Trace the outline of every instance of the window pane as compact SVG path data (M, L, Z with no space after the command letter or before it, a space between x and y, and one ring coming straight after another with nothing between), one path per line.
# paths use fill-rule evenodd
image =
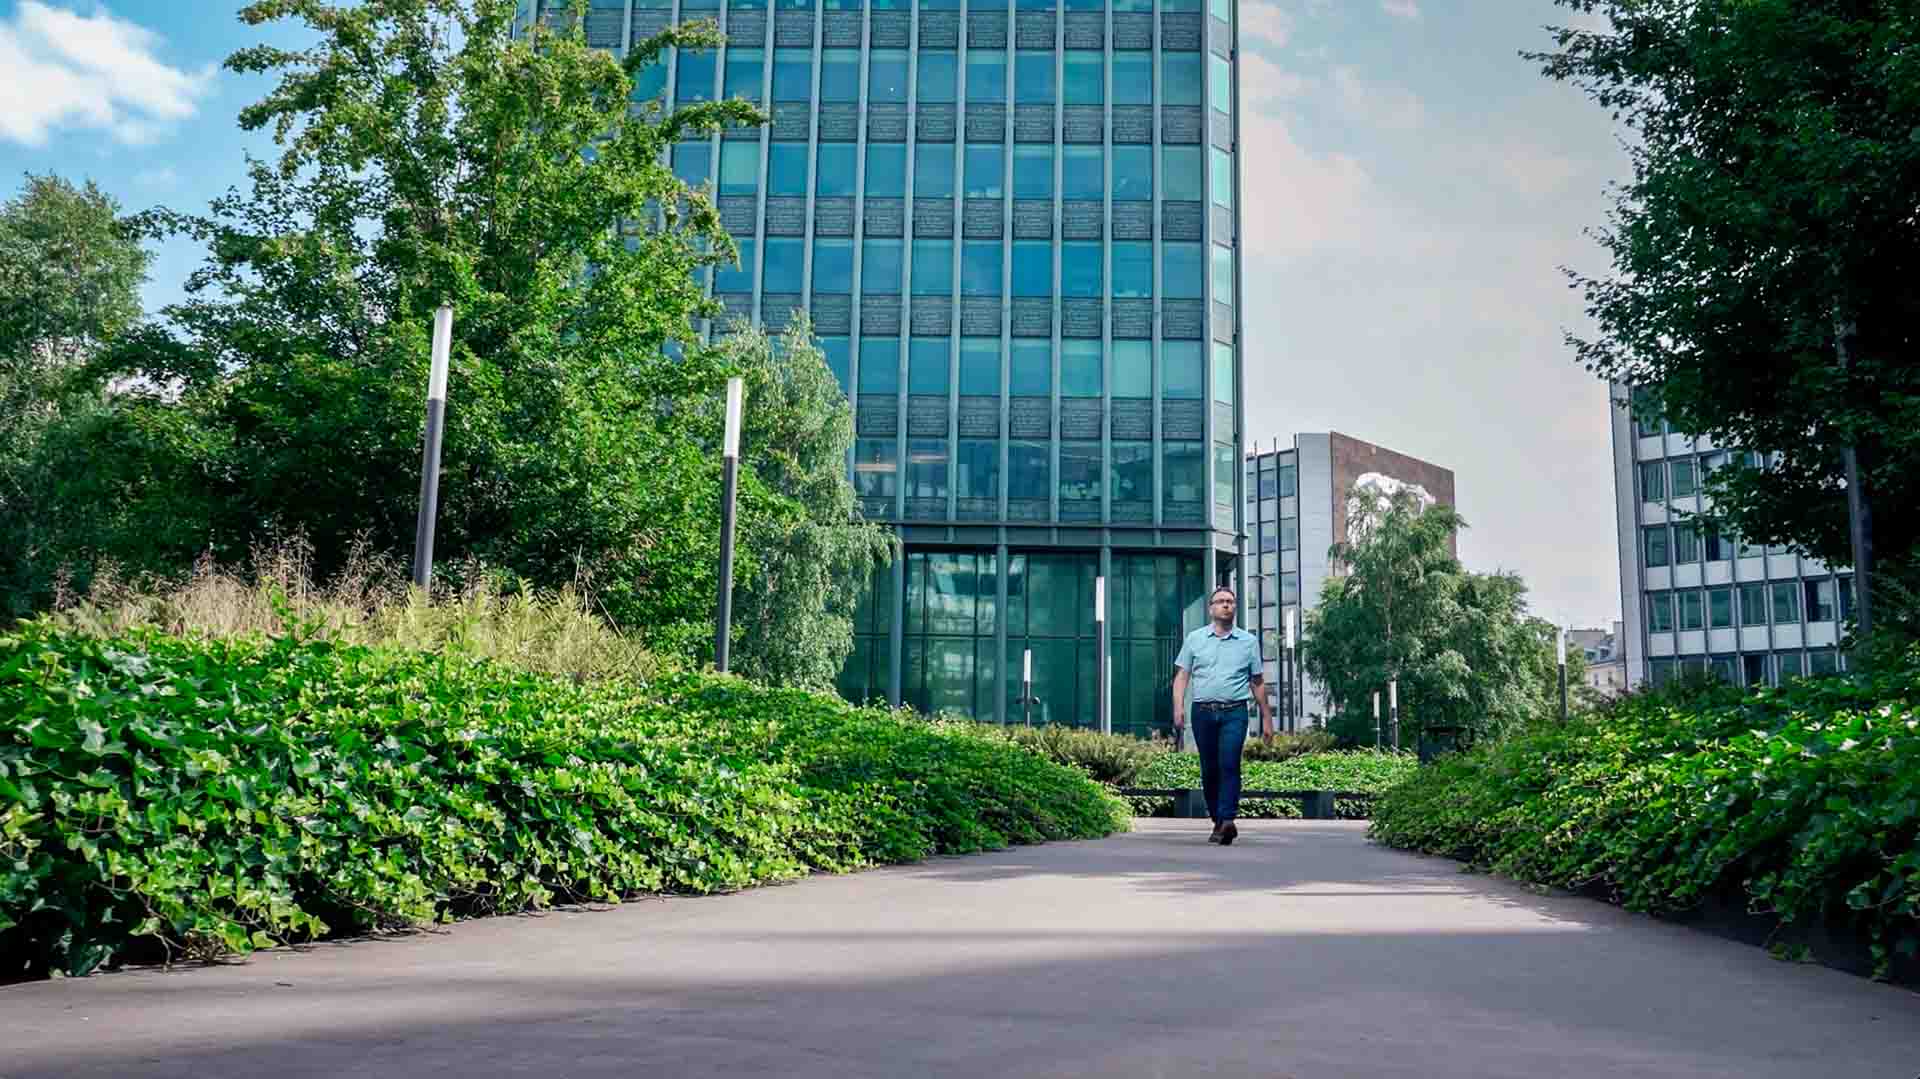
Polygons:
M821 99L826 102L851 102L859 100L859 49L835 48L822 50Z
M950 348L948 338L911 338L909 345L909 378L908 393L913 394L943 396L948 394L950 383Z
M818 148L815 181L816 195L832 197L845 197L855 195L856 167L858 148L853 144L821 144Z
M1021 145L1014 148L1013 174L1014 194L1016 198L1050 198L1053 193L1053 147L1049 145L1041 146L1031 146Z
M812 289L816 293L850 293L852 286L853 241L845 239L821 238L814 241Z
M765 241L766 254L763 272L765 276L763 290L770 293L800 293L804 278L804 240L796 238L773 238Z
M763 49L743 48L730 48L726 55L724 96L731 98L741 98L756 102L760 100L764 69L765 53Z
M771 143L768 149L768 194L778 196L801 196L807 193L808 145L804 143Z
M753 194L757 191L760 160L760 146L756 143L729 142L722 145L721 156L719 194Z
M857 493L863 497L878 497L891 498L895 495L898 470L898 448L895 439L860 439L855 442L854 480Z
M709 142L683 143L675 146L673 152L673 170L679 179L691 187L696 187L712 178L713 158L713 147Z
M1231 112L1232 104L1232 77L1229 61L1217 54L1209 53L1209 74L1210 103L1213 110L1221 112Z
M897 337L861 338L859 361L859 386L861 394L897 395L900 386L900 342Z
M1716 588L1708 592L1709 617L1711 628L1730 628L1734 625L1732 589L1728 588Z
M1095 242L1068 242L1060 245L1061 259L1061 288L1063 297L1096 297L1101 295L1102 277L1102 246Z
M1065 53L1064 66L1064 99L1066 104L1098 105L1104 103L1104 71L1103 56L1101 52L1086 50L1070 50Z
M1704 628L1704 619L1701 593L1695 589L1679 593L1679 625L1682 630L1698 630Z
M950 144L921 143L915 146L914 195L918 197L950 197L955 193L955 164L954 147Z
M1113 54L1113 71L1114 101L1115 105L1151 105L1153 100L1152 53L1145 51L1135 52L1117 52Z
M1100 199L1104 193L1104 156L1100 147L1069 146L1063 150L1062 189L1063 197L1071 199Z
M1161 170L1162 198L1172 200L1200 201L1203 197L1202 149L1197 147L1162 146L1161 155Z
M1664 500L1666 487L1666 468L1664 462L1647 462L1641 464L1639 468L1641 483L1641 496L1643 501L1656 502Z
M1152 394L1152 368L1151 341L1120 340L1112 342L1113 382L1113 396L1117 398L1149 398Z
M967 98L968 102L989 103L1005 102L1007 96L1006 73L1006 53L1004 49L968 49L967 54Z
M1010 345L1009 364L1010 393L1021 396L1050 396L1052 392L1052 358L1051 343L1045 340L1015 339Z
M1690 457L1670 460L1672 498L1682 498L1692 496L1697 490L1694 460Z
M754 239L742 239L735 242L739 252L739 264L736 268L723 263L716 269L715 292L750 293L753 287L756 250Z
M851 340L846 337L819 337L816 342L821 351L826 364L833 374L844 396L850 390L849 379L851 367Z
M1112 151L1113 163L1113 197L1115 201L1151 201L1153 189L1152 148L1148 146L1115 146Z
M918 80L918 101L926 103L952 103L956 101L958 53L950 51L922 51L919 55Z
M965 150L965 194L972 197L1002 197L1004 190L1004 159L1002 147L997 145L968 145Z
M1798 622L1799 618L1799 590L1795 582L1777 582L1772 585L1772 601L1773 619L1776 624Z
M962 295L999 297L1002 293L1003 250L998 241L967 241L962 246Z
M1153 496L1153 443L1144 441L1132 442L1114 441L1112 445L1113 468L1110 497L1115 502L1130 502L1151 503Z
M1112 259L1113 295L1117 297L1151 297L1153 293L1153 251L1151 242L1115 242L1111 247Z
M1095 398L1102 396L1103 389L1101 345L1099 341L1083 340L1063 340L1060 345L1061 365L1061 393L1062 397Z
M1218 506L1232 506L1234 494L1235 460L1233 446L1217 442L1214 447L1214 463L1213 478L1214 500Z
M657 60L636 70L632 75L633 85L629 100L636 103L654 101L661 98L665 91L669 69L665 60Z
M777 48L775 52L773 78L773 99L777 101L802 102L811 100L813 89L813 67L811 50L800 48Z
M900 292L902 276L903 241L896 239L869 239L862 242L861 289L865 294L896 294Z
M1829 579L1804 582L1807 618L1808 622L1833 621L1835 616L1835 601L1833 581Z
M1768 611L1765 585L1757 583L1741 585L1739 591L1740 617L1742 626L1765 626L1768 622Z
M680 102L707 101L714 99L718 60L714 52L701 52L679 51L677 55L676 100Z
M1212 302L1231 306L1234 302L1234 277L1233 254L1230 248L1219 245L1212 245Z
M1000 389L1001 359L1000 339L989 337L962 337L961 342L960 365L960 391L961 395L986 396L998 396Z
M905 102L908 97L909 60L907 51L898 49L874 49L869 52L869 84L867 94L869 100L879 102Z
M953 291L953 245L951 241L939 240L914 240L912 247L912 292L916 295L947 295Z
M1159 83L1165 104L1191 106L1202 104L1202 54L1198 52L1163 51L1161 55L1162 76Z
M1650 568L1670 565L1669 534L1666 526L1654 526L1643 529L1644 540L1645 565Z
M960 498L997 499L999 494L999 461L1000 447L998 441L976 440L958 441L956 453L957 493ZM992 583L981 598L988 603L992 602L997 585Z
M1053 280L1052 245L1043 241L1016 241L1013 246L1013 295L1027 297L1051 296Z
M906 189L906 144L869 143L866 150L865 193L873 197L904 197Z
M1162 346L1163 377L1162 396L1173 399L1200 399L1203 395L1204 365L1203 346L1201 342L1185 341L1163 341Z
M1163 243L1162 291L1165 297L1179 299L1201 299L1205 298L1208 273L1202 243Z
M946 439L911 439L908 444L907 494L909 498L928 499L941 499L946 497L948 489L948 445Z
M1230 209L1234 206L1233 191L1233 158L1229 152L1216 148L1210 148L1211 158L1211 175L1212 201L1214 205Z
M1166 501L1196 503L1203 501L1204 465L1203 444L1198 442L1164 442L1163 447L1163 481Z
M1678 523L1673 526L1673 560L1676 565L1697 562L1700 556L1697 527L1691 523Z
M1236 382L1234 375L1234 350L1231 344L1216 342L1212 344L1213 375L1213 399L1221 403L1230 404L1234 403Z
M1098 502L1101 497L1101 443L1061 442L1060 447L1060 476L1059 491L1062 502Z
M1054 102L1055 54L1051 51L1019 50L1015 57L1015 86L1016 102L1024 104L1046 104Z
M1649 628L1651 632L1672 632L1673 626L1672 593L1654 593L1648 597L1649 611Z
M1008 443L1008 494L1011 499L1047 501L1051 498L1051 452L1047 442L1013 441Z

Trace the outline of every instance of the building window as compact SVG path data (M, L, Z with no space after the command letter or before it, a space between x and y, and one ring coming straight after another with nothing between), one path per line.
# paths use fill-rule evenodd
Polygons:
M1702 594L1697 590L1687 590L1677 593L1678 600L1679 628L1683 630L1699 630L1704 628L1704 616Z
M857 180L856 171L858 148L852 144L822 144L818 150L815 180L815 194L826 197L849 197L855 194Z
M1661 461L1640 463L1639 467L1642 500L1648 502L1660 502L1666 499L1666 464Z
M962 337L960 344L960 393L964 396L1000 396L1001 356L1000 339L995 337Z
M1015 101L1020 104L1052 104L1055 100L1055 55L1053 51L1019 50L1015 56Z
M809 160L807 143L772 143L768 149L768 194L774 196L805 196L807 189Z
M1289 551L1297 550L1299 545L1299 521L1295 518L1290 517L1279 520L1280 550Z
M1047 502L1051 497L1051 456L1049 443L1037 441L1010 441L1008 445L1008 493L1011 500Z
M1044 241L1016 241L1013 245L1012 272L1013 295L1021 297L1047 297L1053 294L1053 256L1051 244Z
M1153 496L1153 450L1151 441L1113 441L1112 446L1113 473L1111 480L1111 499L1115 503L1151 504Z
M852 288L853 258L853 241L846 239L823 238L814 240L812 284L814 293L850 293Z
M910 439L908 445L908 465L906 478L908 498L934 501L946 499L948 493L948 442L944 439Z
M765 54L762 48L728 48L725 65L725 78L724 93L727 98L739 98L758 103L761 99Z
M1105 188L1104 156L1101 148L1096 146L1066 146L1063 151L1062 192L1064 198L1093 200L1103 198Z
M1113 166L1113 198L1115 202L1150 201L1153 193L1152 162L1152 148L1148 146L1116 146L1112 148Z
M864 181L865 194L869 197L904 197L906 189L906 144L869 143L866 149L866 165Z
M719 195L754 195L758 188L760 157L760 147L758 143L729 142L722 145L720 160Z
M1672 459L1670 463L1672 497L1677 499L1689 497L1697 493L1698 486L1694 459L1690 457Z
M832 372L844 396L850 393L851 350L851 340L846 337L820 337L817 342L824 361Z
M1162 396L1171 399L1201 399L1204 395L1205 360L1202 342L1182 341L1163 341L1162 346L1163 380Z
M1767 657L1763 654L1750 654L1742 656L1742 664L1744 675L1744 683L1748 688L1760 687L1768 684L1767 669Z
M737 267L721 264L717 269L715 281L715 291L719 293L751 293L755 276L755 241L751 239L741 239L736 241L739 254Z
M954 103L957 99L958 57L954 51L923 50L918 55L917 100L921 103Z
M1649 620L1650 632L1662 633L1673 631L1674 625L1672 603L1672 594L1666 591L1648 594Z
M1808 652L1809 674L1813 676L1831 675L1837 673L1838 669L1837 655L1832 651L1822 650Z
M809 102L813 93L813 56L810 48L776 48L774 52L773 79L773 100L781 102ZM729 61L729 80L733 76Z
M1765 585L1759 582L1739 585L1739 599L1741 623L1744 626L1763 626L1768 624L1768 609Z
M663 97L666 86L669 69L666 62L657 60L636 70L632 76L633 82L629 100L635 103L653 102Z
M967 145L965 152L965 194L970 197L1001 198L1004 192L1004 158L1002 146L995 145Z
M1297 496L1297 466L1290 462L1281 465L1278 471L1278 478L1279 496L1283 498L1291 498Z
M903 241L898 239L866 239L862 244L861 290L864 294L897 295L901 289L903 265Z
M1053 194L1053 174L1054 168L1053 147L1049 145L1038 146L1018 145L1013 150L1013 172L1014 194L1016 198L1051 198Z
M865 498L891 498L895 496L898 471L898 449L895 439L856 439L854 473L855 486L859 496Z
M1097 503L1101 497L1102 477L1101 458L1102 448L1099 442L1063 442L1059 443L1060 461L1059 497L1063 503Z
M1144 298L1153 296L1153 245L1149 242L1123 242L1111 244L1112 270L1112 295L1116 297Z
M952 197L955 189L955 152L952 144L919 143L915 148L914 173L914 197Z
M676 101L682 103L713 100L718 67L717 56L711 51L682 51L677 53Z
M1204 80L1202 53L1164 50L1161 54L1161 78L1158 83L1165 104L1179 106L1197 106L1202 104Z
M876 49L869 52L869 84L866 95L870 102L906 102L908 97L909 57L906 50L892 49Z
M1070 105L1099 105L1104 103L1104 89L1105 75L1102 52L1087 50L1068 50L1064 58L1064 103Z
M858 102L860 90L859 50L850 48L830 48L822 51L820 93L823 102Z
M912 245L912 267L911 288L914 295L950 295L953 290L953 242L948 240L935 240L915 239Z
M893 337L862 337L860 344L858 381L861 395L897 395L900 385L900 340Z
M1649 568L1670 566L1669 534L1666 526L1651 526L1643 529L1644 565Z
M1851 618L1853 613L1853 582L1850 576L1837 579L1837 587L1839 606L1839 616L1841 620L1847 620Z
M1689 522L1682 522L1673 525L1673 561L1675 565L1698 563L1700 554L1698 530L1696 524Z
M962 250L962 295L997 297L1002 295L1003 248L998 241L965 241Z
M950 384L950 354L949 339L918 337L911 339L909 345L909 395L948 396Z
M1205 299L1208 280L1208 269L1203 245L1199 243L1167 242L1162 245L1162 272L1161 283L1164 297L1175 299Z
M1007 98L1007 57L1004 49L968 49L967 54L967 86L966 95L969 103L1004 103Z
M1231 507L1233 503L1235 462L1233 445L1218 442L1214 446L1214 464L1213 479L1214 501L1220 507Z
M1234 206L1232 156L1229 152L1213 146L1210 150L1211 160L1211 174L1210 179L1213 204L1230 210Z
M1234 269L1233 252L1231 248L1216 244L1212 246L1211 274L1213 302L1231 307L1234 302Z
M1225 58L1216 54L1209 53L1209 96L1211 108L1215 111L1223 113L1232 113L1232 74L1230 62Z
M1198 147L1162 146L1161 151L1161 173L1162 197L1167 200L1186 201L1201 201L1204 197L1202 149Z
M1796 582L1784 581L1771 584L1773 620L1775 624L1792 623L1798 622L1800 618L1799 599L1799 589Z
M1115 105L1151 105L1153 100L1152 53L1147 51L1132 52L1115 52L1112 59L1113 77L1113 96Z
M1802 654L1798 652L1781 652L1775 654L1775 659L1778 669L1778 675L1780 682L1784 683L1792 679L1801 677L1804 673Z
M1163 443L1163 465L1162 469L1165 497L1171 511L1173 503L1199 504L1203 501L1205 460L1203 444L1198 442L1169 441Z
M1094 242L1067 242L1060 245L1062 295L1068 297L1097 297L1102 295L1102 245Z
M1731 588L1723 587L1709 590L1707 594L1710 627L1715 629L1730 628L1734 625L1733 593Z
M1234 402L1236 383L1234 375L1234 350L1231 344L1216 342L1212 343L1213 378L1213 399L1217 402L1230 405Z
M1103 388L1101 344L1096 340L1070 340L1062 340L1060 347L1061 377L1061 397L1097 398L1102 396Z
M1804 582L1807 617L1808 622L1828 622L1836 620L1837 610L1837 601L1835 583L1832 578Z
M997 502L999 495L999 442L990 440L960 440L956 446L957 496L963 499L992 500Z
M1149 341L1117 340L1112 342L1113 396L1117 398L1145 399L1152 397L1152 347Z
M679 144L674 147L672 157L673 171L679 179L690 187L697 187L711 179L713 174L713 147L709 142Z
M1706 534L1705 548L1707 561L1727 561L1733 558L1734 545L1722 535L1717 528L1709 528Z
M804 280L805 262L805 241L797 238L772 238L765 241L765 254L763 291L776 294L796 294L801 292Z

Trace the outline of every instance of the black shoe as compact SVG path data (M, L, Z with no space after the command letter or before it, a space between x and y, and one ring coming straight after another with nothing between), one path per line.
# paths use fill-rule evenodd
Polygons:
M1208 840L1209 844L1217 844L1221 842L1222 830L1222 824L1216 821Z
M1237 836L1237 827L1231 819L1222 823L1217 829L1218 841L1222 846L1231 845Z

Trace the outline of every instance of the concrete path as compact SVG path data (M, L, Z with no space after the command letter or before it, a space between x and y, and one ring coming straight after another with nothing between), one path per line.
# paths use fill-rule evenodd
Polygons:
M782 1077L1223 1076L1276 1077L1790 1077L1914 1079L1920 1072L1920 996L1576 899L1551 897L1366 844L1361 825L1339 822L1251 822L1228 850L1204 844L1204 822L1142 821L1136 833L1099 842L1057 844L709 898L643 902L608 911L487 920L399 939L325 945L221 968L139 972L0 988L0 1076L305 1077L309 1076Z

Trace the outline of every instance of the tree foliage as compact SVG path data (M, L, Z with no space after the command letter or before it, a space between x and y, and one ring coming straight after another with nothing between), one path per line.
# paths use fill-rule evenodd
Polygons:
M1334 545L1329 556L1341 572L1323 585L1320 604L1306 613L1300 661L1307 674L1326 688L1340 715L1328 726L1346 741L1372 743L1372 694L1381 693L1384 730L1389 681L1398 682L1402 745L1411 745L1423 730L1444 726L1461 728L1473 736L1499 735L1557 710L1556 627L1527 614L1524 583L1511 573L1469 574L1449 552L1449 538L1466 524L1453 508L1425 502L1411 489L1388 493L1364 484L1349 493L1349 541Z
M1898 0L1555 0L1576 12L1605 14L1609 30L1558 29L1555 53L1528 53L1550 78L1577 84L1631 130L1632 180L1620 187L1608 227L1597 234L1614 264L1607 278L1570 273L1599 329L1594 338L1569 337L1580 362L1603 377L1633 386L1643 415L1665 416L1678 430L1778 456L1761 470L1739 461L1710 480L1712 515L1724 530L1754 543L1788 544L1838 566L1851 562L1841 449L1857 446L1864 490L1873 504L1872 546L1889 558L1915 550L1920 533L1920 369L1911 360L1920 313L1920 138L1920 9Z

